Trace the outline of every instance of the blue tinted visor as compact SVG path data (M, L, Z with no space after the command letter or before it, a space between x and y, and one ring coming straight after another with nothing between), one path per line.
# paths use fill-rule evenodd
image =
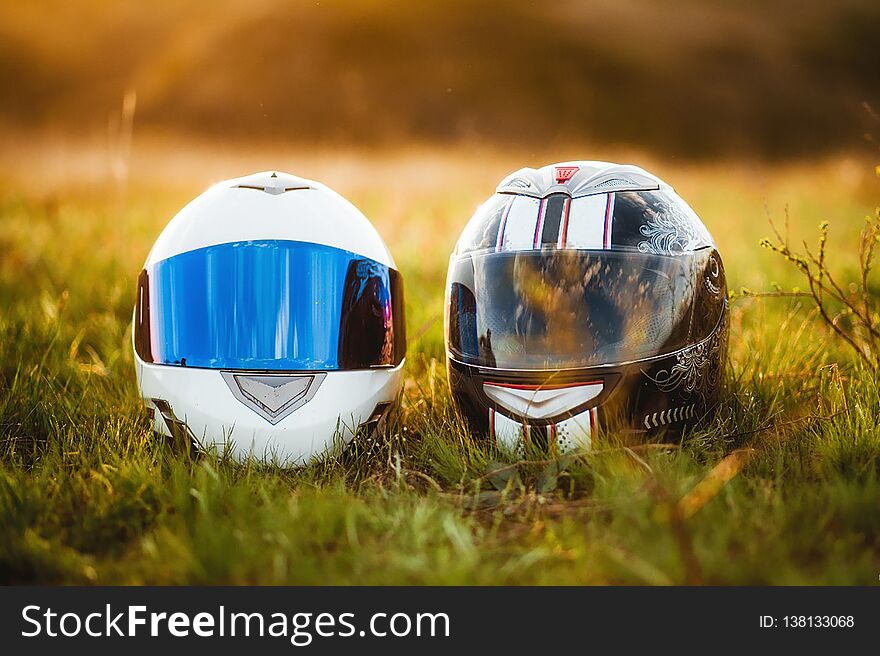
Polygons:
M398 365L406 354L402 278L395 269L348 251L314 243L278 240L260 240L221 244L182 253L153 264L140 274L134 326L136 351L142 360L158 364L221 369L306 371L323 370L347 370Z

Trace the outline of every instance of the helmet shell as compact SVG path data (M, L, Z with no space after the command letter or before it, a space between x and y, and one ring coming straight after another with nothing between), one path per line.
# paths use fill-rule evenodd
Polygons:
M376 229L356 207L341 195L321 183L285 173L268 171L216 183L180 210L164 228L147 257L146 266L181 253L217 244L266 239L284 239L321 244L354 252L394 268L394 260Z
M387 247L368 219L346 199L318 182L279 172L265 172L218 183L190 202L167 224L148 255L140 279L132 329L138 385L157 433L185 438L200 447L216 447L238 458L271 459L282 464L300 465L348 442L363 424L375 429L399 395L405 347L402 282Z
M723 264L712 237L695 212L665 182L638 167L593 161L576 161L520 170L506 177L466 225L451 257L447 281L445 323L448 371L453 398L474 429L501 444L518 449L531 440L561 450L588 447L599 428L648 435L663 431L677 432L705 417L717 403L726 351L728 312Z

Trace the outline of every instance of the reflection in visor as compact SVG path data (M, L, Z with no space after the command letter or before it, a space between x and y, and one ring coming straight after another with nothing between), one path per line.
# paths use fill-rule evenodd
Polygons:
M369 367L375 362L392 362L394 354L393 331L388 329L392 322L392 305L390 287L387 278L387 267L370 260L351 260L348 268L342 302L339 360L341 369L352 369Z
M505 252L462 257L453 268L449 305L449 340L452 356L468 364L515 369L574 368L626 362L667 354L705 337L720 315L722 301L710 303L715 317L692 317L695 298L704 291L702 271L709 265L711 248L685 255L675 256L571 250Z
M396 270L338 248L304 242L265 240L222 244L183 253L156 263L140 276L134 345L143 361L194 367L266 370L337 370L399 365L405 354L402 280Z

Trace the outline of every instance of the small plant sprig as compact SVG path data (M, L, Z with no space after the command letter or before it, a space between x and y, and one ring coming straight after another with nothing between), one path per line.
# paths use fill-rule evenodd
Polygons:
M788 236L788 215L787 210L784 235L780 233L773 221L768 219L775 236L775 241L766 238L759 242L761 246L778 254L793 265L806 278L809 292L803 293L796 289L790 293L810 297L824 322L846 343L871 370L880 371L880 299L869 283L869 278L873 267L878 242L880 238L880 208L876 208L873 215L867 216L859 238L859 271L857 279L841 283L831 272L826 261L829 222L822 222L819 226L819 237L815 254L804 240L802 253L791 248Z

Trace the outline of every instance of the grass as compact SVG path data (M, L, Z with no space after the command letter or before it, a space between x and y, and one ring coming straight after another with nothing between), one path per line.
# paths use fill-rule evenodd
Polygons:
M536 452L519 465L468 437L453 413L444 372L441 316L446 257L472 209L508 170L549 157L503 155L465 158L448 153L347 156L331 153L274 159L295 172L328 180L375 219L406 277L410 343L403 405L386 436L300 470L231 462L218 453L194 458L151 436L136 394L129 333L136 275L154 238L173 212L214 178L267 167L245 157L206 160L198 175L170 177L144 159L134 162L128 187L114 186L66 164L34 164L41 176L8 175L0 190L0 582L14 583L514 584L872 584L880 574L880 381L839 344L802 298L742 298L733 303L733 328L723 404L713 424L670 447L625 444L614 435L601 436L592 453L550 468ZM830 220L829 261L836 271L856 273L852 248L863 219L879 197L870 166L836 160L775 168L733 163L699 168L655 162L652 168L671 181L705 218L724 256L732 289L798 284L796 275L756 244L769 233L764 208L778 218L788 204L794 235L812 235L819 221Z

